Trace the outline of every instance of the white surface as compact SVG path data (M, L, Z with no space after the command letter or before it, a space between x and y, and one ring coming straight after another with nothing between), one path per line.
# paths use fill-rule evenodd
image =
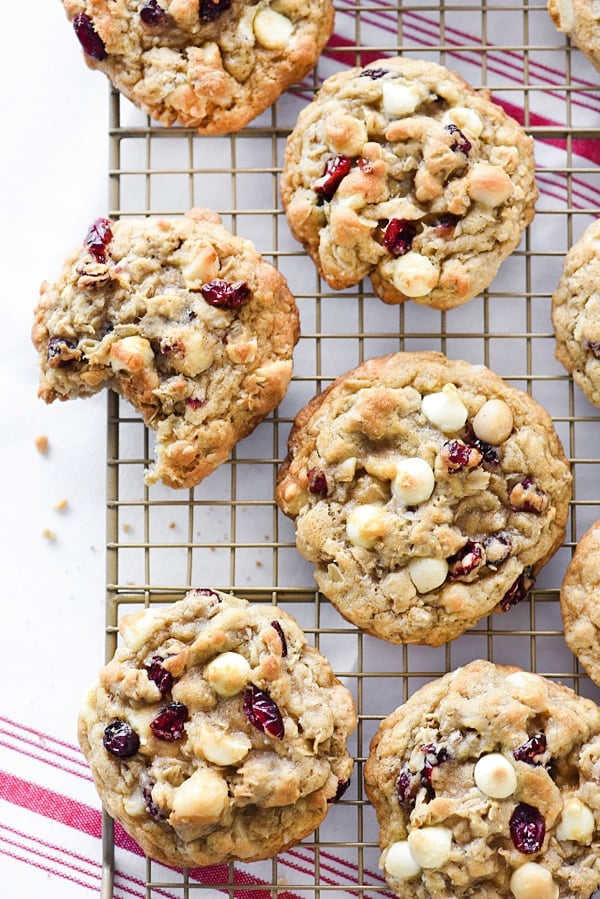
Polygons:
M47 406L37 398L37 358L29 336L41 281L55 277L67 252L79 243L90 221L107 211L108 88L104 77L85 68L60 3L34 0L27 7L26 22L22 3L3 4L0 34L0 61L4 85L2 139L0 143L3 271L3 334L0 373L3 393L1 463L4 474L1 524L4 669L10 671L15 688L1 691L0 714L74 741L76 713L83 685L94 679L103 660L102 627L104 619L105 465L105 395L83 402ZM40 456L33 442L40 433L49 436L49 452ZM64 497L69 505L63 513L53 507ZM42 536L45 528L56 532L54 542Z

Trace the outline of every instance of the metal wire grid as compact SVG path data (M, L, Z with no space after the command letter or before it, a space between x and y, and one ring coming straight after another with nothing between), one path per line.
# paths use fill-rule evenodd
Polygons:
M554 359L554 341L549 317L550 299L566 251L596 211L596 164L587 164L578 143L599 137L600 103L587 62L552 27L543 4L497 3L419 4L341 2L337 5L336 36L309 82L290 92L240 134L207 139L180 128L158 128L112 91L110 111L110 217L180 214L195 204L216 209L230 229L253 240L261 252L285 274L301 311L302 336L295 355L295 375L285 400L201 487L184 492L143 485L143 469L152 459L152 438L129 405L111 394L108 405L106 657L115 653L119 617L145 605L179 599L190 586L211 586L285 608L294 615L356 697L359 723L351 745L356 761L352 787L318 831L296 851L246 870L258 873L255 882L239 878L239 866L229 865L221 883L203 883L200 874L172 872L168 880L150 859L146 863L146 896L159 896L166 887L175 895L284 896L328 897L347 893L364 898L389 893L378 872L377 825L362 788L362 767L379 721L423 683L478 656L539 671L597 699L598 691L584 675L564 643L557 592L576 540L599 515L597 415ZM552 415L572 465L574 490L567 541L542 573L530 598L503 616L492 616L447 646L436 648L388 645L348 625L314 588L311 568L295 550L293 527L278 511L272 498L277 472L294 414L316 391L366 358L398 350L428 348L488 365L513 384L531 393ZM343 66L398 53L440 62L459 71L475 86L489 86L494 99L521 110L525 128L536 138L541 194L536 219L485 295L447 314L411 303L390 308L373 296L368 282L338 294L330 290L289 235L277 193L285 139L296 117L324 77ZM114 850L112 821L104 815L104 897L113 896Z

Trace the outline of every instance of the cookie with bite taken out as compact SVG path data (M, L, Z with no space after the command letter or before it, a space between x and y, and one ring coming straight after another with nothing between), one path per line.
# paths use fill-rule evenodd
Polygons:
M449 359L437 352L407 352L371 359L339 378L298 413L288 441L288 453L279 474L275 497L281 509L295 521L298 551L315 565L315 581L341 614L365 631L393 642L438 645L454 638L493 610L506 610L524 597L538 572L563 541L571 491L571 473L549 414L527 394L513 387L484 366Z
M273 605L250 604L246 600L207 589L197 589L178 602L124 617L118 626L123 641L111 662L100 673L99 682L86 695L79 718L79 739L104 806L151 857L171 866L203 866L238 860L248 862L268 858L301 840L323 821L330 805L346 790L354 764L345 744L356 723L354 702L348 689L335 677L327 660L308 642L294 618Z
M288 86L302 80L314 65L333 30L334 13L333 0L169 0L63 0L63 5L82 48L86 65L104 73L121 93L157 121L166 125L179 124L196 129L200 134L217 134L238 131L272 104Z
M380 828L381 865L390 886L400 899L442 899L450 896L460 899L476 895L504 899L587 899L600 885L600 788L597 771L600 752L600 707L568 688L531 673L485 661L475 661L422 687L382 722L372 741L365 769L366 794L377 812Z
M287 143L280 191L291 231L313 259L322 277L335 289L347 288L369 275L376 293L387 303L400 303L408 299L444 310L464 303L489 285L503 260L516 248L526 225L532 220L537 196L532 138L483 91L477 91L441 65L407 58L384 58L364 68L351 68L326 79L312 103L302 111Z
M299 337L299 319L295 301L282 275L261 257L251 242L228 232L215 212L195 208L180 218L125 219L115 222L100 218L92 224L82 245L69 256L57 281L43 283L31 337L40 357L40 397L48 402L92 395L107 385L131 402L156 434L156 460L147 473L148 484L160 479L173 488L194 487L228 457L236 443L250 432L283 399L292 375L292 351Z

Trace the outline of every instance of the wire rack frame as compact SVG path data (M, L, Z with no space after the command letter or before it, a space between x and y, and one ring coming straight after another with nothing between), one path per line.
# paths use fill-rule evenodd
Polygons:
M146 859L145 896L224 895L265 899L351 895L366 899L390 893L378 869L377 825L362 788L362 771L371 738L381 719L425 682L477 657L520 666L557 679L598 700L599 695L564 644L557 591L575 544L599 515L597 415L555 360L549 307L565 252L598 210L598 156L584 149L600 137L600 96L587 61L552 28L544 4L507 2L409 3L381 2L337 2L336 34L309 80L283 97L241 133L205 139L186 129L157 127L112 90L110 97L109 214L112 218L156 214L180 215L193 205L212 206L233 231L247 237L284 273L300 307L302 336L295 355L295 375L285 400L233 453L231 459L194 490L176 491L143 485L143 471L152 459L152 438L130 406L112 393L108 399L106 659L115 653L119 617L139 607L179 600L189 587L207 585L290 610L355 696L359 721L352 745L356 765L351 789L332 810L325 823L293 853L241 872L238 865L225 867L220 882L204 882L199 872L170 872ZM566 541L541 574L529 598L505 615L489 617L450 644L437 648L385 645L344 622L315 588L311 570L295 550L293 528L274 505L273 490L291 424L297 409L335 377L369 357L394 351L426 348L483 363L537 399L551 413L573 470L574 490ZM441 63L459 71L474 87L486 86L536 140L537 176L541 192L535 221L488 290L465 306L446 313L411 304L389 308L374 296L367 282L337 294L320 280L313 265L291 239L279 201L278 184L286 138L298 112L326 77L339 68L399 53ZM103 815L103 899L113 898L115 883L115 839L112 819Z

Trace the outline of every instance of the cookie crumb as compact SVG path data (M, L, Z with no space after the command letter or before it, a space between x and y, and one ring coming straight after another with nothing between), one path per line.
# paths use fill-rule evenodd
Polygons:
M46 539L50 541L55 541L56 539L56 533L52 530L47 528L42 531L42 536Z
M63 498L57 502L54 507L57 511L63 511L67 509L68 505L68 500L65 498Z
M131 524L127 523L123 524L123 531L128 534L132 532L133 529Z
M48 450L49 446L49 441L47 435L41 434L35 438L34 444L36 448L40 454L46 454Z
M256 560L255 565L258 569L259 568L263 567L263 565L262 561L258 560Z
M172 521L171 521L168 526L171 529L175 529L176 527L176 522Z

